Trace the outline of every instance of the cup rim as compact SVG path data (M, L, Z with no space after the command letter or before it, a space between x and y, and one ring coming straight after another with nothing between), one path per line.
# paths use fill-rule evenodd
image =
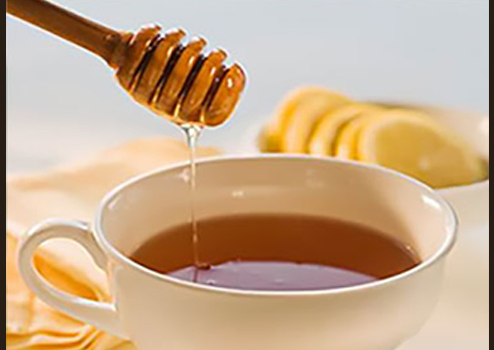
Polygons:
M310 297L330 295L336 295L373 290L399 282L431 268L448 255L453 248L457 239L459 222L458 217L451 204L436 191L420 181L396 171L379 166L352 161L302 154L257 154L253 155L222 155L198 159L198 164L264 159L281 160L311 161L337 163L384 173L397 177L409 182L434 198L441 207L447 219L447 236L439 249L430 257L415 267L399 274L381 280L354 286L327 289L303 291L273 291L243 290L204 285L178 279L156 272L133 261L118 249L106 238L102 225L102 220L104 211L117 195L127 188L144 180L170 171L188 166L190 162L186 161L162 167L137 176L128 180L117 186L107 194L99 204L94 223L94 233L98 242L104 248L105 252L122 264L137 272L160 281L191 290L208 293L223 294L234 296L265 297Z

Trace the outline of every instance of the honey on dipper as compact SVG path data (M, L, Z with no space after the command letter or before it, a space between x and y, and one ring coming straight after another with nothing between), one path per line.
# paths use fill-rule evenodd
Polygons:
M232 113L245 86L245 75L241 67L237 63L228 68L223 64L228 55L222 50L215 50L206 56L202 52L206 46L206 41L201 38L192 39L187 44L181 43L186 34L182 29L174 30L162 35L160 26L149 26L142 29L135 34L125 35L126 39L122 43L123 49L117 48L116 53L112 56L110 64L116 69L116 74L120 83L137 102L180 125L185 124L195 124L212 127L224 123Z

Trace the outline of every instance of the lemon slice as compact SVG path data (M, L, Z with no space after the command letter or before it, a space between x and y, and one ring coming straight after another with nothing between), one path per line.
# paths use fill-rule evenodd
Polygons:
M379 111L373 112L369 112L362 114L343 126L338 133L334 152L335 156L342 159L355 160L359 160L358 142L362 130L383 117Z
M322 89L317 87L304 87L291 92L282 102L276 114L275 120L264 128L259 135L259 147L262 152L277 152L281 151L281 136L286 127L288 121L300 103L310 95L319 93Z
M487 168L479 155L467 144L433 121L420 118L405 117L400 113L392 110L360 130L360 135L357 145L358 158L363 161L377 164L400 171L418 179L435 188L442 188L473 183L485 179L487 175Z
M319 119L326 113L350 102L349 99L337 93L321 88L304 88L293 95L294 97L285 104L280 113L278 118L278 122L280 133L280 147L281 151L289 153L306 153L308 141Z
M337 144L336 141L339 134L342 129L355 119L367 114L376 112L382 110L382 108L376 105L355 103L353 104L346 105L324 115L322 119L317 126L310 140L308 148L310 154L335 156Z
M275 153L280 151L280 146L279 144L280 136L278 131L276 125L270 124L264 127L259 135L258 143L260 151L266 153Z
M275 120L265 127L261 132L259 136L259 147L262 152L277 152L281 151L281 138L287 124L294 112L302 102L312 95L321 93L326 90L322 88L316 87L303 87L292 92L286 97L280 105L276 114Z
M296 110L302 102L313 96L321 95L325 95L328 91L326 88L309 86L297 89L289 93L284 99L280 105L278 110L276 114L276 123L279 127L281 132L286 127L287 123L295 112Z

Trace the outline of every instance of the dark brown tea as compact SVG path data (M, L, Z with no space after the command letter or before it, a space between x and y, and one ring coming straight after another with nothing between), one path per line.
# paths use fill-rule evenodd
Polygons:
M415 267L419 262L417 255L408 247L382 233L366 227L331 219L307 216L287 215L241 215L218 217L197 222L200 235L199 259L203 268L197 268L195 262L192 228L190 224L181 225L170 229L152 238L135 251L131 258L136 262L155 271L180 279L223 288L264 291L298 291L319 290L358 285L390 277Z

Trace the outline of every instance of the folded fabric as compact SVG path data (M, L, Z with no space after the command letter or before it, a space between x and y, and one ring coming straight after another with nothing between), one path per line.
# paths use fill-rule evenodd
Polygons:
M188 159L189 150L183 143L169 139L157 138L130 142L122 146L102 152L95 157L79 164L59 169L43 174L24 176L12 176L7 179L7 252L6 259L7 289L6 350L79 349L114 350L133 349L132 345L113 337L63 314L43 303L26 287L18 273L15 261L15 256L18 242L30 227L47 218L77 219L91 221L98 204L104 195L118 184L144 172ZM41 274L55 286L67 292L95 300L110 300L104 272L99 270L85 251L76 244L63 240L54 240L41 248L35 260L36 265ZM217 150L202 148L196 152L199 157L218 155Z

